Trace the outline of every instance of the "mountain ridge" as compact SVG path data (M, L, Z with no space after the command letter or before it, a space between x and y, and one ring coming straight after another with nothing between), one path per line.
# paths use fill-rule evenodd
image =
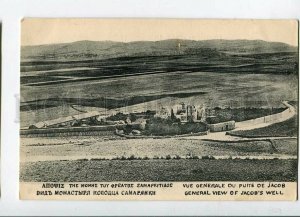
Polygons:
M141 56L155 56L178 55L199 54L203 55L212 53L215 54L229 53L238 54L254 54L284 52L297 52L297 47L280 42L269 42L261 40L249 40L243 39L229 40L219 39L201 40L169 39L156 41L140 41L126 42L104 41L94 41L84 40L67 43L21 46L21 59L24 60L30 59L35 60L48 60L93 59L99 60L104 59L120 57Z

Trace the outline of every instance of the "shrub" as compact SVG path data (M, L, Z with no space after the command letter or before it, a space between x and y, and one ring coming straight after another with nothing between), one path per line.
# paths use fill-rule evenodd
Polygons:
M88 161L88 159L84 158L82 159L78 159L78 161Z
M120 160L126 160L127 158L125 156L121 156Z
M94 161L98 161L107 160L104 158L92 158L89 160Z
M123 120L124 122L127 118L129 116L122 113L121 114L120 112L116 114L108 117L107 120L114 121Z
M126 159L131 160L132 160L136 159L134 155L132 155Z
M216 158L212 156L209 156L205 155L207 156L202 156L202 159L214 160Z
M166 157L166 160L170 160L171 158L170 154L169 156L168 154Z
M178 155L176 155L172 158L178 160L182 158Z

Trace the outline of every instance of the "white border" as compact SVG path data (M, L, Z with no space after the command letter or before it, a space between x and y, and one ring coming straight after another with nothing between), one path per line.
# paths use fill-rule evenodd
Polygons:
M105 1L101 0L0 0L0 20L2 22L2 111L1 142L2 146L1 155L1 184L0 215L110 215L296 215L300 213L300 202L181 202L110 202L88 201L81 202L77 201L20 201L18 197L19 149L19 126L17 122L19 106L16 101L19 95L20 25L20 20L24 17L129 17L189 18L240 18L281 19L300 19L300 0L208 0L204 1L184 0L109 0Z

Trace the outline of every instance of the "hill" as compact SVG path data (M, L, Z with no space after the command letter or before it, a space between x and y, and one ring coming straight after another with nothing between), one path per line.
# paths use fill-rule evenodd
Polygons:
M124 43L125 42L101 41L80 41L69 43L55 44L32 46L23 46L21 49L21 57L22 61L33 60L85 60L90 59L99 60L112 58L127 57L165 56L196 54L214 56L221 56L225 53L234 54L255 54L285 52L297 52L297 48L284 43L276 42L268 42L260 40L210 40L196 41L192 40L170 39L171 40L153 41L140 41Z

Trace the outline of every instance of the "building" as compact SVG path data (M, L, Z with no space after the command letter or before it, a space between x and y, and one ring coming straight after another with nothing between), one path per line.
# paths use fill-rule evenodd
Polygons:
M186 105L185 103L181 103L180 105L176 107L177 109L175 113L176 118L180 119L181 122L205 122L205 108L201 108L197 109L195 105Z
M235 127L235 121L228 121L219 123L211 124L207 124L208 127L211 132L219 132L233 130Z
M179 119L180 119L181 122L187 122L187 111L185 103L181 103L179 106L178 105L175 113L175 117Z
M203 106L198 110L197 119L200 120L202 122L206 122L206 117L207 117L206 113L206 109L205 106Z
M187 115L187 121L190 122L197 122L198 112L195 106L193 105L187 105L187 111L186 109Z

